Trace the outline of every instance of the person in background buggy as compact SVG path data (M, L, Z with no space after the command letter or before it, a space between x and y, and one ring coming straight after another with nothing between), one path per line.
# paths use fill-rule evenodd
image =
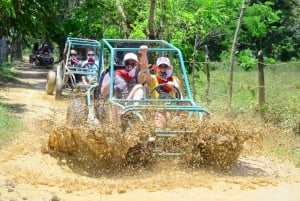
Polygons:
M36 54L38 53L39 49L39 43L37 42L35 42L33 46L33 53Z
M80 63L80 61L78 57L77 52L77 51L73 49L71 50L70 51L70 52L68 64L69 65L72 67L74 67Z
M44 43L40 49L39 48L39 53L44 54L49 54L50 53L50 49L48 45L49 44Z
M95 52L91 50L89 50L87 55L87 59L86 60L82 62L82 67L85 68L87 67L90 72L97 72L97 71L99 67L99 61L96 57ZM94 80L96 79L96 77L91 75L85 76L87 75L83 75L82 77L82 81L84 84L88 84Z

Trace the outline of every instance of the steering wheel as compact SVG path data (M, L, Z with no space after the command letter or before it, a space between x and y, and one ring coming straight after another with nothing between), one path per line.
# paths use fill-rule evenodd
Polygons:
M159 94L159 99L179 99L183 98L181 96L180 90L177 87L168 85L167 83L163 83L165 84L160 84L155 87L150 91L149 96L151 97L155 91ZM165 86L167 86L171 88L175 93L174 95L169 92L164 91L163 88Z

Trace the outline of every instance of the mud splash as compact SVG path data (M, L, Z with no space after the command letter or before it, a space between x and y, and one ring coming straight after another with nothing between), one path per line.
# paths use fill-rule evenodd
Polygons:
M104 127L100 125L93 127L88 125L72 126L62 125L53 129L49 137L48 147L50 152L55 153L62 153L71 156L75 156L80 161L85 163L96 162L101 165L101 169L119 169L127 166L134 167L139 167L153 163L159 158L153 151L153 146L161 146L181 152L179 163L191 167L207 168L220 171L227 171L232 169L236 164L243 150L244 141L262 136L262 130L252 129L237 121L231 120L209 119L201 121L190 121L183 123L187 126L191 128L195 131L193 134L176 136L168 139L160 140L158 139L154 142L149 143L147 136L152 132L149 126L144 124L137 126L133 132L127 133L123 133L113 125L106 124ZM178 127L183 126L178 123Z

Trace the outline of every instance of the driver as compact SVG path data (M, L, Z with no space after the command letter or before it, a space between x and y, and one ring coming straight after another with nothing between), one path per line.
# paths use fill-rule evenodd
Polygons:
M150 75L148 72L148 77L146 78L146 82L148 86L150 92L156 87L159 85L163 85L151 93L151 98L173 97L175 98L176 96L176 92L174 89L175 86L178 90L179 88L179 84L178 79L174 76L173 75L173 67L171 66L170 59L166 57L159 57L157 60L156 65L154 65L153 69L154 69L156 73L154 75Z

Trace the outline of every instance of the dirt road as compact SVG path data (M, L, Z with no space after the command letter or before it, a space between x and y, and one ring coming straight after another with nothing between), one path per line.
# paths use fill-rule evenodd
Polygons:
M53 96L45 95L45 82L48 68L39 68L24 62L21 66L17 67L18 75L18 81L13 83L4 83L0 81L0 102L9 103L15 114L25 124L18 134L15 140L1 147L0 152L0 201L8 200L53 201L57 200L72 201L91 201L104 200L109 201L118 200L150 200L154 201L171 200L177 201L202 200L225 200L235 201L239 200L252 201L257 200L272 201L276 200L295 201L300 200L300 169L289 163L281 161L259 154L243 154L234 170L229 173L216 173L206 170L184 168L173 165L172 161L162 162L152 169L129 171L114 171L107 173L102 173L93 174L87 169L82 168L81 164L70 164L68 159L55 157L43 151L47 142L49 134L56 122L63 121L66 110L66 101L55 101Z

